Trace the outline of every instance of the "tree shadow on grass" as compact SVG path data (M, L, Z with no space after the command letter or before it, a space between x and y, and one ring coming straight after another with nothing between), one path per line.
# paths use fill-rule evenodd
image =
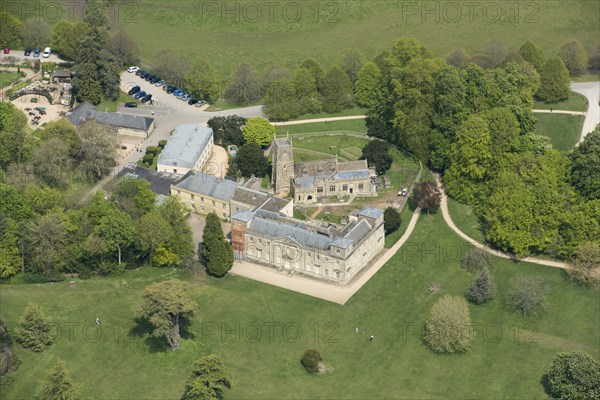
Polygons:
M172 351L171 347L166 342L165 338L161 336L162 337L153 336L152 332L154 329L153 325L146 319L142 318L137 318L129 332L130 336L135 338L142 339L149 349L150 353L164 353L168 351ZM180 340L193 340L196 336L188 330L189 324L185 321L180 324Z
M552 392L551 390L549 381L547 373L541 376L540 382L543 387L546 394L551 398L552 398Z

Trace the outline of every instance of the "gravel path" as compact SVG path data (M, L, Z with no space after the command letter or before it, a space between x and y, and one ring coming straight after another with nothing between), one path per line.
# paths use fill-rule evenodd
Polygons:
M594 130L599 123L600 125L600 107L599 103L600 99L600 82L580 82L580 83L571 83L571 90L580 94L586 97L588 101L588 108L585 120L584 121L580 138L577 144L578 145L584 140L586 135Z

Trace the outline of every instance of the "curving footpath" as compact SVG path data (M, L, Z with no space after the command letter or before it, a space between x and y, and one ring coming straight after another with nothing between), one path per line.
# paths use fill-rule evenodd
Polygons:
M276 271L275 269L244 261L239 262L235 262L230 272L231 274L247 278L321 299L343 305L357 292L397 253L404 243L408 240L416 225L420 213L420 209L416 209L413 214L406 231L393 247L381 253L369 267L361 272L359 276L348 284L343 286L339 286L331 283L327 283L298 275L293 275L289 276Z
M506 259L517 260L514 256L498 251L478 242L461 231L454 223L449 215L447 197L442 185L438 174L434 174L436 182L441 194L441 199L440 208L442 212L442 215L446 223L455 233L475 247L476 247L494 256ZM562 262L546 260L542 260L534 257L526 257L518 260L520 261L542 265L564 269L570 269L569 265Z

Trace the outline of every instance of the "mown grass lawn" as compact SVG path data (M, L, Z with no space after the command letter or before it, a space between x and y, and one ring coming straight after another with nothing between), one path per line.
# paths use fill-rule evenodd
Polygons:
M393 246L402 236L406 231L413 214L414 209L413 211L407 203L403 208L400 214L401 224L399 228L395 231L389 234L385 234L385 248L389 248Z
M113 278L96 278L80 282L70 288L67 282L53 284L0 286L2 313L14 328L28 302L38 303L58 323L62 331L55 345L44 353L34 354L17 347L22 364L14 376L14 382L1 394L4 399L31 398L39 391L43 377L57 358L64 359L75 380L81 384L82 398L122 399L153 398L179 398L194 359L207 354L218 354L234 376L234 389L226 393L226 398L264 398L275 399L310 398L485 398L545 398L541 380L555 352L581 349L598 358L597 338L600 331L600 308L597 292L566 281L561 270L497 259L494 272L500 295L490 303L479 307L470 305L475 335L472 347L466 354L436 355L423 345L419 331L433 304L443 294L462 295L474 276L458 268L459 250L466 247L445 225L440 214L422 216L409 242L344 307L238 277L228 276L220 280L198 276L181 275L170 270L143 269ZM130 336L143 288L154 282L177 276L192 283L191 293L200 310L179 350L174 352L165 348L161 342L146 335ZM504 309L500 300L509 279L518 273L536 274L551 286L551 311L538 317L522 317ZM308 376L298 361L307 348L317 348L322 354L331 372L320 376ZM425 286L433 281L440 284L441 294L430 294ZM93 323L96 316L103 321L99 328ZM354 334L357 326L366 333ZM367 339L370 334L376 337L371 344Z
M580 94L574 92L570 92L569 98L566 100L554 103L549 103L542 101L535 101L533 109L546 109L573 111L587 111L588 103L586 98Z
M557 150L564 151L570 151L577 142L580 135L584 117L577 115L576 116L564 114L551 114L537 113L535 116L537 120L536 129L536 134L549 137L552 144Z
M12 84L20 79L24 76L16 71L6 71L0 70L0 88L3 88L8 86Z
M485 243L485 237L482 229L481 222L471 206L466 205L448 197L448 210L454 224L464 233L473 239L481 243Z
M276 126L276 135L284 135L289 133L291 135L316 134L327 133L335 131L346 132L344 131L362 134L366 134L367 130L365 120L363 119L359 119L355 120L348 120L334 121L311 123L290 125Z
M104 111L113 112L117 112L118 106L130 102L135 102L141 105L141 102L133 97L126 94L127 93L120 92L117 100L104 99L96 106L97 110Z
M333 157L337 155L343 158L351 160L357 160L362 154L362 148L370 141L365 137L359 137L342 134L329 133L331 134L315 135L306 136L301 139L298 137L293 138L293 142L294 150L301 149L316 151L329 154ZM356 149L361 149L358 155Z

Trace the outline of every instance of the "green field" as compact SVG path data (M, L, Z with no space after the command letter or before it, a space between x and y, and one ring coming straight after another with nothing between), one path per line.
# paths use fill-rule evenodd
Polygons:
M412 210L407 203L403 208L400 214L401 220L401 224L399 228L395 231L390 234L385 236L385 248L389 248L393 246L402 236L405 233L413 214L413 210Z
M535 101L533 109L544 109L548 110L551 109L555 110L576 111L586 111L588 106L587 99L583 96L575 92L571 92L568 99L560 102L554 103L548 103L541 101Z
M347 49L357 48L371 58L391 45L392 41L400 37L415 37L439 56L444 56L456 47L462 47L472 54L479 52L492 40L501 41L509 50L516 49L527 39L537 42L548 54L555 54L564 42L574 38L579 39L590 51L597 46L599 11L593 0L584 0L565 2L554 0L540 2L518 1L508 3L487 1L480 2L472 9L461 3L442 1L437 3L368 0L335 2L323 0L275 3L271 6L249 0L216 2L139 0L137 8L128 15L121 13L121 23L140 46L144 63L151 65L156 54L163 49L171 49L177 54L191 59L202 58L210 60L225 80L239 63L245 62L262 71L274 64L294 69L304 58L313 57L327 68L339 62ZM426 15L426 8L435 10L439 10Z
M276 135L284 135L289 133L290 135L307 134L311 133L318 134L340 131L347 131L357 133L366 134L367 130L366 124L364 119L359 119L355 120L347 120L311 123L286 125L276 126Z
M448 198L448 210L454 224L464 233L473 239L481 243L485 243L485 239L480 220L470 206L463 204L451 198Z
M535 116L537 120L536 129L536 134L549 137L553 146L560 151L570 151L575 145L579 138L584 118L583 116L575 116L564 114L552 114L536 113Z
M52 284L1 286L0 297L3 314L13 327L29 302L38 303L62 328L56 344L44 353L36 354L17 348L22 364L14 376L14 382L1 394L4 399L33 398L40 388L40 382L57 358L64 359L75 381L81 384L82 398L116 399L155 398L179 398L194 359L207 354L218 354L234 376L234 389L226 394L227 398L289 399L294 398L489 398L545 398L541 380L555 352L581 349L598 358L597 338L599 333L600 309L596 292L565 281L563 273L558 269L500 260L495 263L495 275L500 294L506 289L508 280L518 272L539 275L551 285L551 312L537 317L522 317L504 310L499 298L484 306L469 306L475 327L474 344L466 354L436 355L423 345L418 330L427 317L432 304L443 294L461 295L474 277L460 268L455 250L465 246L445 225L440 215L423 216L406 246L344 306L337 305L238 277L228 276L222 280L183 276L193 284L192 294L201 310L178 351L167 350L161 342L146 335L143 327L138 327L137 334L131 335L142 289L153 282L179 275L171 270L144 269L113 278L95 278L77 282L73 288L66 282ZM303 350L317 348L330 369L329 373L319 376L308 376L299 363ZM433 281L442 287L441 294L430 294L425 286ZM93 323L96 316L103 321L99 328ZM356 325L366 333L354 334ZM372 344L366 338L371 334L376 337ZM273 326L271 336L266 326Z
M334 157L338 155L343 158L350 160L358 160L362 154L362 149L370 140L366 137L359 137L342 134L330 134L304 136L302 140L298 137L293 137L293 144L294 150L299 149L304 149L326 153Z

